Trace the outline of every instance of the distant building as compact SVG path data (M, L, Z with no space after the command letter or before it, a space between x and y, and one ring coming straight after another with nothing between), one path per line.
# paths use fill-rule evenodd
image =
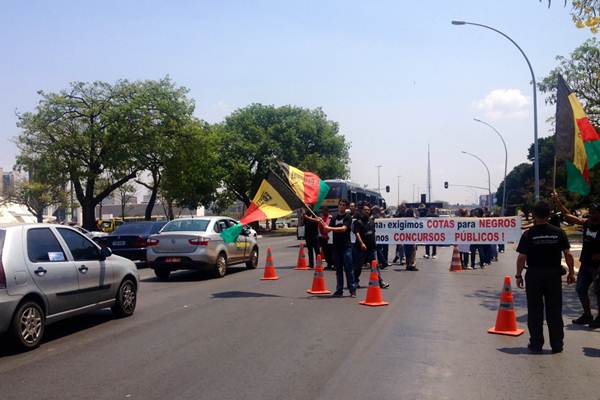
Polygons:
M15 171L5 171L0 167L1 180L0 185L0 195L5 196L11 191L14 190L15 180Z
M488 207L489 203L488 201L489 195L487 194L485 195L480 195L479 198L479 207ZM497 205L496 193L492 193L491 195L491 206L493 207Z

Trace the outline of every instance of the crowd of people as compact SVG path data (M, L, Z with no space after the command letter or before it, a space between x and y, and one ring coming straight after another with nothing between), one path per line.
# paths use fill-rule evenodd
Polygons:
M336 270L337 284L334 296L342 296L345 276L348 290L353 298L356 294L356 290L361 288L360 278L363 267L376 260L380 288L388 288L390 284L383 280L381 271L390 266L389 257L389 244L376 244L375 219L386 218L433 218L440 217L434 207L427 207L423 204L414 209L401 204L393 214L377 205L372 205L368 202L353 203L343 199L339 201L337 213L332 215L327 207L322 207L319 217L307 211L304 215L304 231L309 267L313 268L318 254L323 255L326 269ZM475 269L478 254L478 264L481 269L498 259L498 253L504 252L503 246L491 245L468 244L459 246L463 269ZM406 271L418 271L416 262L419 245L414 244L396 244L392 264L406 265ZM467 217L488 217L497 216L482 208L476 208L470 212L465 209L460 209L456 216ZM423 259L437 259L437 245L424 245L425 251Z

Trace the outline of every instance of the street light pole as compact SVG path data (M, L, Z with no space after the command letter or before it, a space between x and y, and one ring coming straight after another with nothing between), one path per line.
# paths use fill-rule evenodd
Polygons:
M509 36L499 30L486 25L470 22L453 20L451 23L454 25L471 25L485 28L493 31L501 35L507 39L520 51L528 65L532 78L533 88L534 122L534 175L535 185L534 183L535 200L539 201L540 190L539 167L539 158L538 135L537 108L537 92L535 75L533 69L529 60L522 48Z
M380 178L380 170L382 166L383 165L377 165L376 167L378 171L378 185L377 190L380 195L381 195L381 191Z
M502 202L501 215L505 217L505 210L507 190L507 179L506 181L507 173L507 158L508 160L507 151L507 147L505 141L503 137L497 129L490 124L477 118L474 118L474 121L481 123L491 128L500 138L503 144L505 152L504 175L503 199Z
M397 206L401 205L400 204L400 180L401 176L397 176L397 181L398 179L397 186Z
M485 168L487 172L488 178L488 206L491 211L492 202L491 187L491 178L489 169L487 165L481 158L474 154L465 151L461 151L461 153L469 155L475 158L481 162Z

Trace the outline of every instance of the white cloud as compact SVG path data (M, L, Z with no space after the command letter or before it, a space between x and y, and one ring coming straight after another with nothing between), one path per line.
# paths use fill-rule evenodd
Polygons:
M529 115L530 103L530 99L522 94L520 90L516 89L494 89L482 99L475 102L475 107L479 112L483 112L486 117L493 119L516 119L525 118Z

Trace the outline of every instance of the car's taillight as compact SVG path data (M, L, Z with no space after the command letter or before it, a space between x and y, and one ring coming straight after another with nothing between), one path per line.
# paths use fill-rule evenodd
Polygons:
M0 289L5 289L6 287L6 277L4 269L1 258L1 253L0 255Z
M157 239L147 239L146 242L146 246L148 247L155 246L159 244L159 240Z
M197 237L199 238L191 239L190 238L189 243L194 246L208 246L209 242L209 239L201 237Z
M148 240L143 237L139 236L135 238L133 245L133 247L138 248L142 248L147 246Z

